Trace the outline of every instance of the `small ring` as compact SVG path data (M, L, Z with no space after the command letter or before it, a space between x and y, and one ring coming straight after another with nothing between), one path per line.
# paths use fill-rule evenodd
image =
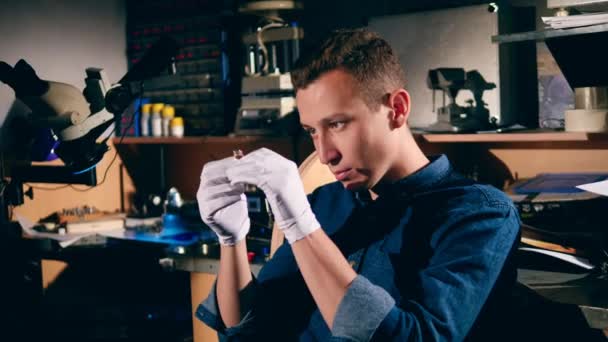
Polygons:
M243 158L244 154L242 150L240 149L236 149L232 151L234 158L239 159Z

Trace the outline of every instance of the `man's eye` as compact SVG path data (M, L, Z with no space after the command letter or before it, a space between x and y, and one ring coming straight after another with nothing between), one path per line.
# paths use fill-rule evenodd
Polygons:
M332 129L339 129L343 128L346 123L347 122L341 121L330 122L329 127Z
M311 135L311 136L315 134L316 132L314 128L307 128L303 129L307 132L307 134Z

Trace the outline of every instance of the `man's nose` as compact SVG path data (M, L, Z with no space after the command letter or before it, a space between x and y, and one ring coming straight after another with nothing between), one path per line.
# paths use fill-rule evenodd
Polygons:
M336 165L339 161L341 156L339 152L333 143L328 139L324 138L320 138L317 142L316 148L318 153L320 162L325 165L329 164Z

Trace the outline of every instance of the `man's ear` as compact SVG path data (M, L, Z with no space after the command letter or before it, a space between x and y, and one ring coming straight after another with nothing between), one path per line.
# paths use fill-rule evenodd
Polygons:
M404 89L400 89L396 90L389 95L388 105L391 109L391 120L393 128L399 128L406 124L409 117L411 105L409 93Z

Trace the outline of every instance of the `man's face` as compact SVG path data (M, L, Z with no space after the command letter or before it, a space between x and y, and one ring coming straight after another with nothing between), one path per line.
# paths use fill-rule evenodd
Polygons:
M336 177L349 190L370 189L384 177L396 155L395 135L392 131L389 119L391 109L384 105L378 106L377 110L370 109L357 89L354 85L356 81L350 74L341 70L334 70L325 74L305 88L297 91L296 100L302 126L310 134L321 162L329 167Z

